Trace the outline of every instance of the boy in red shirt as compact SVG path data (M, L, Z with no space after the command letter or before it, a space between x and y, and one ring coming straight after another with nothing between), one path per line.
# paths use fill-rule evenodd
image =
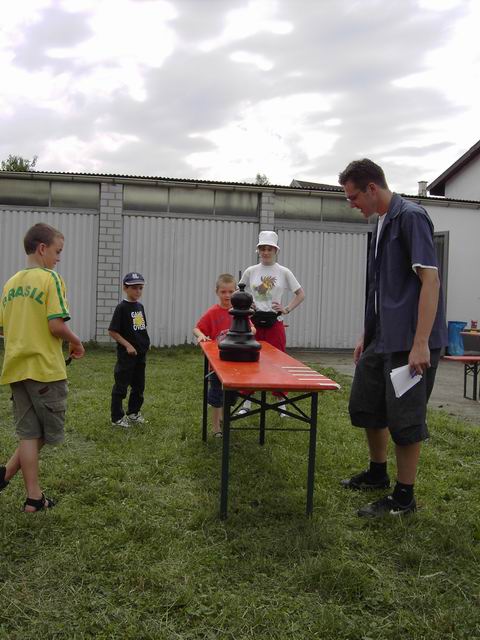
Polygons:
M222 274L217 278L216 287L216 293L218 298L218 302L209 308L201 317L196 324L193 333L197 339L197 343L217 339L227 332L230 328L232 321L232 316L227 312L231 307L231 298L236 289L236 282L234 277L229 274ZM222 437L221 421L223 401L223 395L221 385L219 380L215 373L211 371L209 378L208 403L213 407L212 418L212 429L215 437Z

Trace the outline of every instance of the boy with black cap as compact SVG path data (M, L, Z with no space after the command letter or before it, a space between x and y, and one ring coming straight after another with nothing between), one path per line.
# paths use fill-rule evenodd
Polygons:
M114 371L115 382L112 390L111 407L111 413L112 425L127 428L136 423L144 423L145 419L140 412L144 399L146 356L150 344L144 307L139 301L142 295L145 281L142 275L137 272L129 272L123 279L123 289L126 297L117 305L109 326L109 334L117 343L117 359ZM131 388L126 416L123 408L123 401L126 397L129 385Z

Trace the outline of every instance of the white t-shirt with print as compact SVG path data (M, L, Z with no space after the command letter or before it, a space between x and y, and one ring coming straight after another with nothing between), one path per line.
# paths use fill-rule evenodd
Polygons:
M252 295L256 309L260 311L273 311L272 302L281 303L283 293L287 290L293 292L297 291L301 286L291 271L287 268L276 263L272 265L266 266L260 263L247 268L243 274L240 283L244 283Z

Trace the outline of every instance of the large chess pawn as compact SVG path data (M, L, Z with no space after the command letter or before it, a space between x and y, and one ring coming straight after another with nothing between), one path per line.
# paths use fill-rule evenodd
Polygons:
M219 345L220 360L242 362L253 362L258 361L261 345L255 339L250 327L249 318L253 313L251 307L253 300L252 296L248 293L244 291L246 284L239 284L239 290L234 293L231 299L232 307L228 312L234 317L230 329Z

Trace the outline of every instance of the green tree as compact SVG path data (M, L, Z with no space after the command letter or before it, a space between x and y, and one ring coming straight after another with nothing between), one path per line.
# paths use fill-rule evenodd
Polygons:
M1 161L1 171L14 171L18 172L29 171L33 170L39 157L35 155L31 160L20 156L14 155L9 155L6 160Z
M258 173L256 174L255 183L257 185L270 185L270 181L268 178L265 174Z

